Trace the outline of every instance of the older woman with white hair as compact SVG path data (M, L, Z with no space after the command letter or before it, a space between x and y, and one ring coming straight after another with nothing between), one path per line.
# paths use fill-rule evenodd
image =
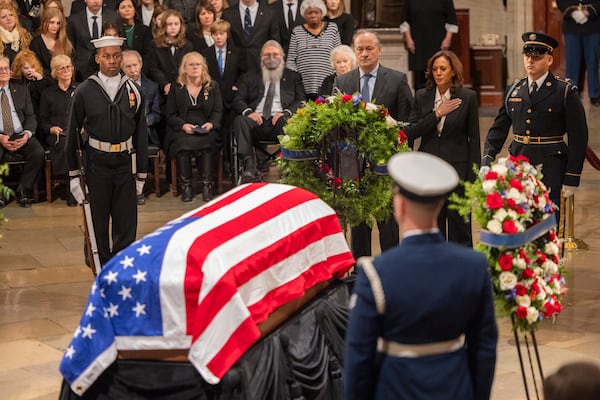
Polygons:
M306 22L294 28L290 40L287 61L287 68L297 72L302 76L304 88L308 99L315 99L323 79L335 71L329 61L331 51L341 44L340 36L337 25L323 20L326 14L327 10L322 0L304 0L300 7L300 12Z
M357 59L355 53L351 47L347 45L341 45L336 47L332 50L330 58L331 66L334 68L335 72L324 79L319 89L318 96L328 96L333 94L333 89L335 78L339 75L345 74L355 68L357 64Z

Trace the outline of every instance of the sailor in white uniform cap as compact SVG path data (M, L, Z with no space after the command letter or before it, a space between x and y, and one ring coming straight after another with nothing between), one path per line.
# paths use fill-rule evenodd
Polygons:
M346 334L344 358L344 399L489 399L495 366L497 335L491 284L485 256L466 247L446 242L437 228L437 216L448 195L458 184L457 174L451 165L436 156L421 152L395 154L388 163L388 170L394 181L394 213L401 230L401 243L372 260L363 258L358 261L359 270L351 302L351 311Z
M80 84L74 93L71 105L67 147L71 193L80 204L84 199L84 192L79 179L80 171L77 151L80 147L85 153L83 170L86 177L94 229L101 264L105 263L116 253L136 240L137 218L137 207L136 192L141 193L147 173L147 161L148 139L145 117L145 109L141 89L132 81L120 72L121 48L124 38L106 36L92 41L96 49L96 61L99 65L99 71ZM82 130L88 135L84 140ZM108 230L112 218L112 230ZM110 241L112 231L112 246Z

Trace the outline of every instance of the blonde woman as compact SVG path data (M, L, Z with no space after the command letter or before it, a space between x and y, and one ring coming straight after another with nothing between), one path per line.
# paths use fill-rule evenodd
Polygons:
M218 132L222 115L222 98L217 83L211 80L204 57L196 52L190 52L183 56L176 82L169 93L167 101L167 122L168 126L167 137L168 146L167 151L171 159L176 158L179 186L183 202L191 202L194 197L192 182L191 155L200 151L201 157L201 172L203 201L210 201L214 196L214 191L216 155L218 151Z
M67 36L66 29L66 20L63 13L57 8L46 8L42 15L40 30L40 34L32 39L30 44L30 48L36 55L42 65L45 75L50 75L50 64L52 57L59 55L64 55L71 57L73 53L73 47Z
M31 41L31 34L24 28L20 25L18 13L15 8L9 4L0 4L0 53L6 56L10 61L12 63L17 53L21 50L28 49Z
M74 80L74 67L71 58L63 54L55 56L51 60L51 75L57 82L43 91L40 103L38 118L38 133L41 141L47 145L51 153L52 171L54 176L61 176L65 177L65 182L68 182L68 168L65 151L68 117L70 106L72 96L77 84ZM77 204L68 189L67 192L67 206L77 206Z

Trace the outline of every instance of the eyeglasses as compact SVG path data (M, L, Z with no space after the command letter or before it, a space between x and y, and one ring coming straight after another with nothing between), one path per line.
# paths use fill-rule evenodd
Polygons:
M5 72L9 72L11 71L10 67L0 67L0 72L5 73Z
M67 65L63 66L57 69L58 72L63 72L70 71L73 67L70 65Z

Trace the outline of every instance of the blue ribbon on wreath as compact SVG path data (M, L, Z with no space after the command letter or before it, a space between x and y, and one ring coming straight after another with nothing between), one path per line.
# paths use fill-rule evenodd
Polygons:
M481 230L480 237L480 243L490 247L501 248L517 248L535 240L543 235L555 226L556 226L556 220L553 214L551 216L534 225L523 232L515 234L495 234L485 230Z

